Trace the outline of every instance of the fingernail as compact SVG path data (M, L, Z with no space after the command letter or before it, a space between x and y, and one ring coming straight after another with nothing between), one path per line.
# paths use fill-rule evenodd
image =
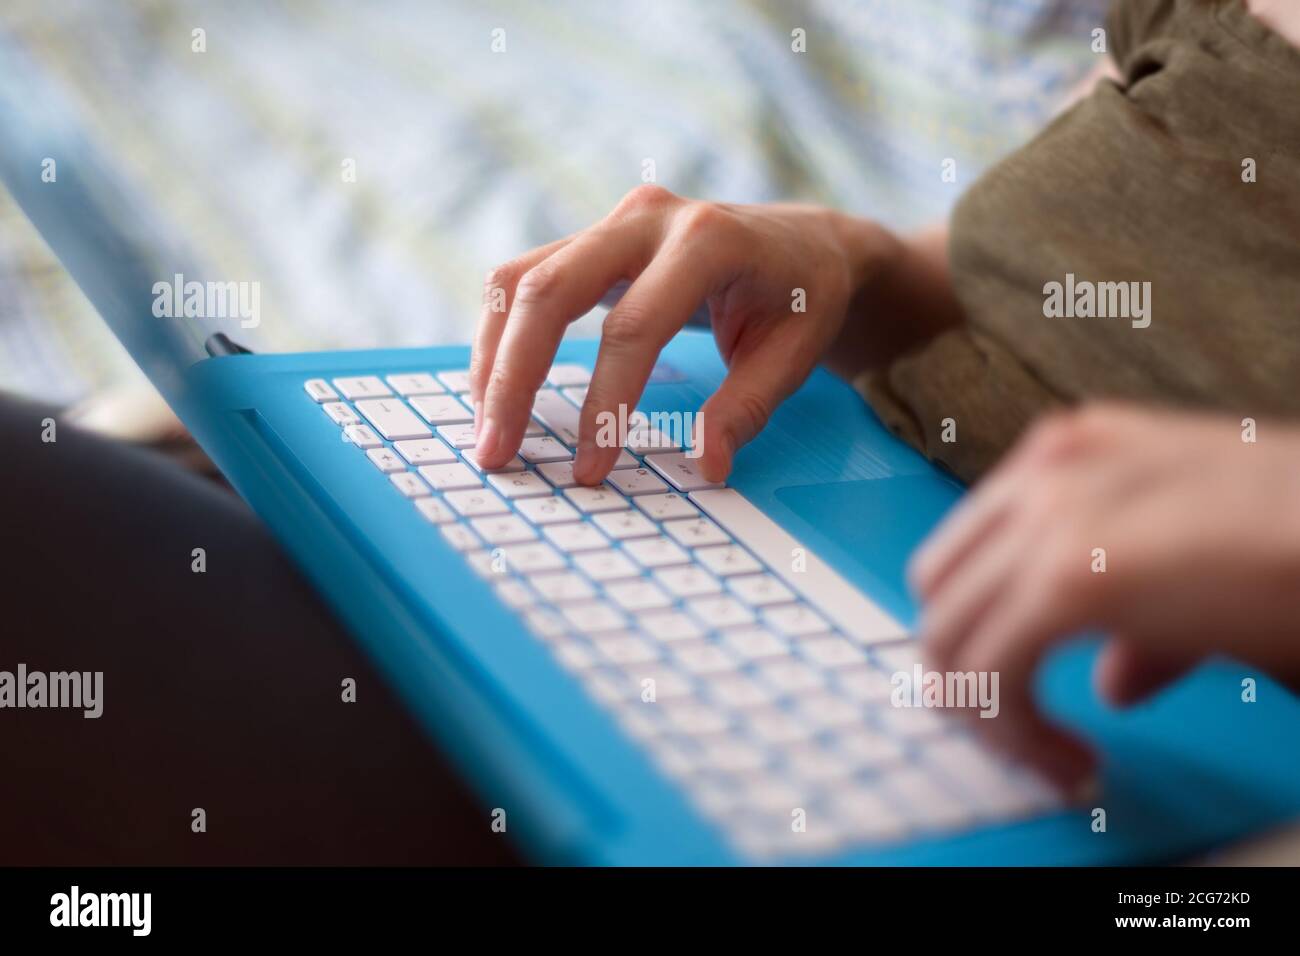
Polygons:
M481 430L477 437L476 446L476 456L480 457L494 455L499 444L499 429L496 423L490 418L486 418L482 424Z

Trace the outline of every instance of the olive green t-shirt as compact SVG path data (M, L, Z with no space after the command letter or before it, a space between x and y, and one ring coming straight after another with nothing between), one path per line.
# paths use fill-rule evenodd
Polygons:
M1249 15L1240 0L1118 0L1107 22L1107 40L1124 80L1100 82L1094 92L973 185L953 213L950 243L953 283L968 321L856 382L859 389L891 429L963 479L975 480L1006 451L1033 417L1050 408L1099 397L1226 411L1246 417L1300 416L1300 51Z

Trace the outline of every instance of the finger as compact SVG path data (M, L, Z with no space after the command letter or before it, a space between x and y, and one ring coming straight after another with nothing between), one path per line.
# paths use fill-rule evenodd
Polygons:
M476 434L481 421L478 410L483 399L488 379L515 294L517 284L525 273L571 242L573 237L569 236L534 249L515 259L493 269L485 279L482 305L471 352L470 369L471 400L475 415Z
M483 403L483 420L475 453L484 467L502 467L517 450L530 419L533 399L546 377L567 324L591 309L612 284L630 274L639 274L652 254L655 235L643 219L627 219L591 228L526 273L517 283L514 303L506 322L487 382Z
M1094 682L1099 693L1113 705L1123 707L1137 703L1177 680L1199 664L1204 655L1196 653L1159 652L1119 638L1111 638L1103 648L1094 666Z
M599 350L580 417L580 433L574 468L574 480L586 485L600 482L614 465L626 439L620 427L610 440L610 429L601 427L611 415L616 423L625 423L641 396L660 351L687 320L720 279L719 261L696 255L688 258L680 248L670 251L663 248L639 276L605 319Z
M927 599L918 626L920 640L931 666L940 671L947 669L964 641L977 629L982 618L1009 586L1013 586L1023 564L1033 552L1032 534L1028 534L1023 522L1005 521L995 525L976 541L950 574L943 578Z
M940 524L921 545L909 561L907 575L913 590L923 599L930 599L953 573L968 560L971 552L1005 520L1016 504L1022 487L1020 483L995 473L968 495Z
M749 323L743 330L732 355L729 370L721 385L704 404L699 412L700 472L709 481L722 481L729 475L736 451L760 432L777 406L801 386L816 364L824 343L809 331L824 324L802 316L797 319L781 319L759 324Z
M1064 601L1047 599L1043 588L1032 587L1015 589L990 613L956 659L953 670L983 672L998 675L997 716L972 719L984 739L1013 758L1037 768L1066 793L1075 793L1087 781L1095 762L1091 751L1068 731L1048 721L1039 709L1033 693L1033 682L1037 668L1049 645L1082 627L1074 608Z

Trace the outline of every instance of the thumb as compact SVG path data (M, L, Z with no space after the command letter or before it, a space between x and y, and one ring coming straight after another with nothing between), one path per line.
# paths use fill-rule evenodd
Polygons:
M720 386L701 408L694 440L698 443L701 473L708 481L723 481L730 472L735 452L764 428L776 407L802 384L816 363L817 350L788 333L797 331L788 324L784 323L748 349L743 341L737 343L728 374Z

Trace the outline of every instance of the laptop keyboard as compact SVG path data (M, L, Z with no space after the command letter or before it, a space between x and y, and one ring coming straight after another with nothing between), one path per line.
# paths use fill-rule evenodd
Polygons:
M410 498L414 518L430 521L588 691L742 853L757 858L826 854L1028 815L1055 806L1058 800L1040 779L991 757L958 723L928 709L893 707L891 676L918 663L917 649L898 624L736 491L706 481L683 450L650 426L634 431L607 481L595 488L576 485L571 466L589 369L557 364L534 402L533 419L519 453L507 467L486 472L476 462L468 374L465 370L311 379L304 390L376 469L376 489Z

